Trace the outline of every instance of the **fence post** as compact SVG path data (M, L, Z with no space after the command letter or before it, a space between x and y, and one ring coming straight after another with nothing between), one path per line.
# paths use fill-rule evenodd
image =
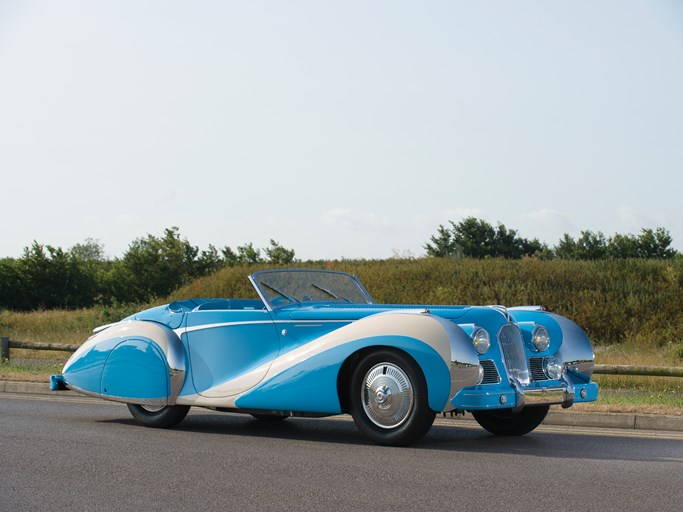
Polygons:
M9 364L10 358L10 349L9 344L10 340L9 337L4 337L4 335L1 339L1 341L0 362L4 362L6 360Z

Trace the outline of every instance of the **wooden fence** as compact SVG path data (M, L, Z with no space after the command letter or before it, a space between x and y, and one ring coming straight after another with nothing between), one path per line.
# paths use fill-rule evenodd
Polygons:
M640 366L595 364L594 370L593 374L618 375L643 376L672 377L683 377L683 367ZM74 352L80 346L76 344L49 343L18 341L12 340L8 337L1 337L1 343L0 362L10 360L10 349L22 349Z

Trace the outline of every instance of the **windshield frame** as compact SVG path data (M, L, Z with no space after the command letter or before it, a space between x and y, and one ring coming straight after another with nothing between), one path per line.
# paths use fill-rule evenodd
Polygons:
M249 280L268 310L271 311L293 305L297 306L322 303L329 304L374 304L373 299L356 276L345 272L316 269L274 269L258 271L248 276ZM290 274L290 279L304 281L309 280L311 274L318 274L322 279L309 283L313 287L323 291L325 300L314 300L308 299L304 296L298 296L293 290L264 281L267 275ZM339 281L351 287L351 280L355 286L351 288L356 297L348 298L338 290L330 290L325 287L321 287L318 281L324 283L332 277L349 281ZM269 299L270 291L285 299L284 304L273 304L273 298ZM336 294L337 298L329 295L330 291ZM362 302L357 298L362 297Z

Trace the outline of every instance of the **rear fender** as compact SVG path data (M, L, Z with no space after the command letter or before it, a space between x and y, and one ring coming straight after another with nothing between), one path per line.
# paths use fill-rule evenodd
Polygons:
M128 321L116 324L98 333L86 341L67 362L62 373L68 387L81 392L103 398L130 403L139 403L155 405L173 405L183 385L187 368L185 350L178 336L166 326L152 322L140 321Z

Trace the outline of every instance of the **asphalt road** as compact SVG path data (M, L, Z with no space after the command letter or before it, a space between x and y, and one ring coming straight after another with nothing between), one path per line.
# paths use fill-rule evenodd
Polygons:
M233 510L365 510L369 511L424 510L520 510L679 511L683 500L683 433L673 433L544 427L522 438L495 438L469 422L440 420L420 443L410 448L379 447L368 442L348 419L289 419L279 424L265 424L244 416L193 409L185 421L173 430L154 430L135 425L125 406L86 398L32 396L7 394L0 395L0 511L18 511Z

